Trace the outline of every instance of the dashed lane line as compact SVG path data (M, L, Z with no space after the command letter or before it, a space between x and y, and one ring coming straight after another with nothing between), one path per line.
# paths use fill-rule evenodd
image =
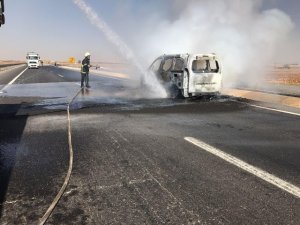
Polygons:
M206 151L236 166L269 183L276 186L281 189L293 195L298 198L300 198L300 188L281 179L265 171L251 165L241 160L214 147L209 145L202 141L192 137L185 137L184 139L189 142Z
M57 74L59 77L64 78L64 76L59 74Z

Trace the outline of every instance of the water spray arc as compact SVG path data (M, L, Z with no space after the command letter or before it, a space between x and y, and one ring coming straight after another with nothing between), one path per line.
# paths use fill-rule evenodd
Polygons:
M99 30L103 32L107 40L115 46L117 47L117 48L125 59L132 63L139 71L139 72L148 85L152 92L157 94L156 98L157 97L166 97L166 93L164 89L159 83L155 77L149 77L149 74L147 74L141 65L138 61L133 52L127 45L120 37L117 33L113 31L103 19L83 0L73 0L74 4L78 6L80 10L84 13L92 25L96 26Z
M132 51L121 39L118 35L118 34L113 31L107 24L91 7L87 5L85 1L81 0L73 0L73 1L85 14L89 20L91 24L95 25L95 26L103 32L107 39L108 40L117 47L123 56L129 61L133 62L136 67L142 72L143 70L139 63L137 61Z

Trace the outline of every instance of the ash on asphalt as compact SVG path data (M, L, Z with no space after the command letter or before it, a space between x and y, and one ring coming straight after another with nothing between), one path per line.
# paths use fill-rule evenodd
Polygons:
M179 106L184 106L207 103L215 103L226 102L233 99L232 97L224 96L220 96L216 97L204 97L189 99L173 99L169 98L159 99L136 99L132 100L128 99L122 99L102 97L95 98L87 100L75 99L70 106L71 112L82 112L82 110L86 109L86 112L95 110L95 111L103 113L116 112L139 111L144 112L148 110L167 108ZM24 103L19 106L15 114L20 115L34 115L64 111L67 109L68 103L62 99L47 99L40 101L36 103Z
M83 101L76 99L71 107L73 113L123 113L129 112L140 113L180 113L181 111L185 113L193 113L194 106L198 105L202 105L204 106L203 110L206 111L205 107L209 104L214 105L221 103L225 103L230 101L234 99L233 97L225 96L202 96L202 97L187 99L173 99L169 98L159 99L132 99L134 100L126 99L114 99L100 98L92 100ZM187 107L189 108L187 111Z
M16 115L33 115L64 111L66 110L69 103L77 93L76 97L70 106L72 111L76 111L85 108L97 108L107 112L112 110L116 111L139 110L146 108L160 108L180 105L199 104L210 102L225 102L231 99L229 96L204 96L196 98L185 99L155 98L158 94L152 92L144 87L135 87L123 81L117 80L104 80L92 82L92 89L80 89L80 82L42 83L33 83L15 84L8 86L0 96L0 106L0 114L4 114L8 111ZM17 107L9 107L11 103L19 105Z
M128 87L119 85L113 87L111 86L102 86L99 89L98 86L92 87L92 89L82 89L81 92L72 103L70 107L72 111L88 108L96 108L102 112L119 111L125 111L132 110L136 111L141 110L147 108L160 108L173 106L180 105L184 105L207 102L222 102L227 101L232 98L228 96L203 96L195 98L185 99L159 98L151 98L151 91L148 92L144 90L146 89Z

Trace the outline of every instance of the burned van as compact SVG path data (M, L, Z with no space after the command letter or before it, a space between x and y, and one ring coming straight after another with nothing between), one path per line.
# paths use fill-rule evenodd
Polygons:
M215 54L179 54L177 55L163 55L159 57L151 64L150 69L157 77L166 88L168 90L171 97L183 96L184 98L202 95L213 95L221 93L222 83L222 71L221 64L219 60Z

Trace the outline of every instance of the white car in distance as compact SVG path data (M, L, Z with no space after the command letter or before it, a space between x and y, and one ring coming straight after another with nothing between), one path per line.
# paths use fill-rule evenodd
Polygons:
M29 69L33 68L37 68L38 69L40 65L40 58L39 54L38 54L34 52L31 52L27 53L26 60L27 58L27 65Z

